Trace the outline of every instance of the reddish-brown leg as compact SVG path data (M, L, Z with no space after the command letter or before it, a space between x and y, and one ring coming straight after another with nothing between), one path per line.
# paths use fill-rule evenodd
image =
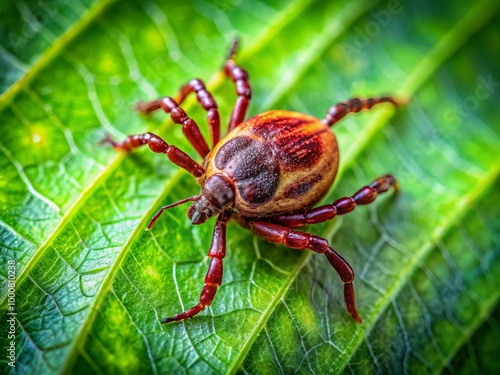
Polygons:
M307 210L301 213L296 213L280 215L268 218L271 222L285 226L289 228L296 228L301 227L307 224L313 224L322 222L333 219L337 215L341 215L346 214L354 210L357 205L365 205L374 201L379 194L386 192L393 186L397 191L397 183L393 176L389 174L378 178L368 185L360 189L351 197L343 197L330 204Z
M218 216L214 229L212 241L208 255L211 259L210 265L204 281L204 286L202 290L198 304L191 308L183 312L163 320L162 323L164 324L175 321L179 321L193 317L203 310L207 306L211 305L216 293L218 286L220 286L222 282L223 272L223 258L225 257L226 247L226 225L229 215L223 213Z
M329 126L332 126L348 114L354 112L358 112L363 109L371 109L374 105L387 102L398 106L398 102L394 99L390 97L384 96L385 97L375 98L362 99L354 98L350 99L344 102L339 103L330 107L327 114L325 119L321 121Z
M223 68L223 72L231 78L236 87L236 93L238 97L232 112L228 130L230 131L243 122L248 108L251 97L251 87L248 81L248 73L234 62L233 57L237 48L237 41L233 45L233 46L226 62Z
M128 136L123 142L117 142L108 136L100 143L107 143L112 145L114 149L119 150L127 151L127 152L139 147L147 144L152 151L156 153L164 153L176 165L184 169L196 178L201 177L205 172L202 166L195 161L188 155L178 148L172 145L167 144L163 139L156 135L148 132L149 133Z
M164 97L164 98L145 103L138 103L136 109L141 112L148 114L161 108L166 112L170 114L174 123L181 124L183 128L183 132L186 137L200 155L201 157L205 157L209 153L209 148L196 122L188 116L173 98L169 97Z
M329 245L327 240L314 235L300 232L272 223L260 221L246 221L252 231L257 235L268 241L275 243L282 244L291 248L302 249L309 249L315 252L324 254L330 263L339 275L344 284L344 298L347 310L350 314L357 322L361 323L361 319L356 309L355 302L354 288L353 287L354 273L350 265L333 249Z
M207 111L207 121L209 126L209 130L213 147L217 144L220 139L220 117L215 99L213 97L207 90L203 81L199 79L193 79L187 84L181 87L180 91L176 99L179 104L180 105L191 92L196 93L197 100L203 109Z

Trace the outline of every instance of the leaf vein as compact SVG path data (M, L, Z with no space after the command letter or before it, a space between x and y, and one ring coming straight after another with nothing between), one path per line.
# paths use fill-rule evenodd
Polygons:
M96 2L96 5L92 6L82 18L77 22L64 34L56 41L54 41L51 45L38 59L22 77L18 79L15 83L0 96L0 111L4 109L9 102L17 95L21 89L28 85L38 74L41 70L51 62L61 51L87 27L107 6L117 0L103 0Z

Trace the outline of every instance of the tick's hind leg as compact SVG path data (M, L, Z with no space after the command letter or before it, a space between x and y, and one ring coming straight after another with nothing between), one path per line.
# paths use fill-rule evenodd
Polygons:
M222 212L219 216L215 225L211 246L208 255L211 259L210 265L204 281L204 286L202 290L198 304L191 308L183 312L163 320L162 323L164 324L175 321L180 321L186 319L191 318L199 313L207 306L211 305L216 293L218 286L220 286L222 282L223 272L223 258L225 257L226 247L226 223L229 216Z
M331 126L335 124L349 113L358 112L363 109L371 109L375 105L381 103L392 103L394 106L399 104L394 98L385 96L384 97L376 98L361 99L355 98L350 99L344 102L339 103L329 108L326 118L322 122L327 125Z
M329 245L327 240L314 235L296 231L276 224L259 221L246 221L252 231L257 235L268 241L275 243L282 244L291 248L302 249L309 249L317 253L324 254L330 263L339 275L344 284L344 298L347 310L350 314L357 322L361 323L361 319L356 309L355 302L354 288L353 287L354 273L350 265L333 249Z
M289 228L296 228L301 227L307 224L314 224L323 222L332 219L336 216L346 214L354 210L357 205L365 205L374 201L379 194L386 192L393 186L397 191L397 183L395 179L392 175L388 174L376 179L367 186L362 187L352 197L345 197L338 199L333 203L306 210L304 212L287 214L280 215L268 218L271 222L285 226Z

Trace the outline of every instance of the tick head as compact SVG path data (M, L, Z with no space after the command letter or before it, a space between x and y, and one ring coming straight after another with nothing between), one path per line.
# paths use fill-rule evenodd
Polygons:
M224 211L232 209L234 207L235 195L233 185L223 174L215 174L206 179L204 182L200 196L188 210L187 215L191 222L195 225L201 224L211 217Z

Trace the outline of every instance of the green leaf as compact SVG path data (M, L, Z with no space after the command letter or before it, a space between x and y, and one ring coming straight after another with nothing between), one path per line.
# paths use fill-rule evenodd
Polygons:
M55 1L21 2L7 1L3 2L0 6L0 12L2 16L2 23L0 27L0 60L2 68L0 75L0 91L3 95L2 101L12 98L43 68L51 62L53 58L59 54L75 36L79 34L94 18L114 0L97 1L93 0L86 0L74 2L69 6L65 0Z
M499 2L484 0L473 6L446 1L435 4L359 1L355 2L277 1L207 2L199 0L184 4L165 2L88 2L77 8L62 0L57 6L57 15L41 21L15 15L51 10L44 2L6 3L0 15L3 34L0 40L2 138L0 142L0 239L2 312L0 344L8 349L9 309L8 260L16 260L15 315L16 370L21 373L237 373L417 372L465 369L495 371L498 329L488 331L488 347L477 336L498 323L499 276L498 153L500 146L498 71L500 56L497 36ZM106 132L119 137L151 130L196 157L180 129L162 113L146 119L133 113L133 103L175 93L192 76L205 79L217 100L225 124L235 100L234 86L217 73L234 37L242 39L238 61L249 71L253 90L251 114L274 108L288 108L322 117L331 104L355 96L392 94L410 101L398 110L385 106L347 118L334 128L341 148L341 172L325 203L350 194L380 175L392 171L402 187L398 196L385 195L341 219L305 229L326 237L356 270L356 296L363 324L356 324L344 310L342 285L324 257L266 243L234 223L229 224L224 280L212 305L190 321L162 326L159 321L197 303L208 264L207 254L214 221L193 227L185 215L186 205L167 211L149 233L143 230L158 207L196 193L200 190L190 176L146 149L125 156L97 144ZM184 106L206 134L205 114L192 99ZM24 42L7 37L36 26L38 33ZM1 369L13 371L4 354Z

